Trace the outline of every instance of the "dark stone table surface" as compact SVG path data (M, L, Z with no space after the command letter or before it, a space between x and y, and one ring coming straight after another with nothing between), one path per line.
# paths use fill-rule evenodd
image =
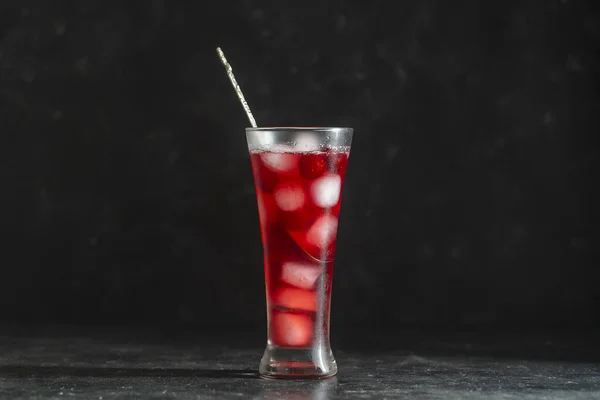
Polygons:
M600 399L600 353L593 336L502 335L446 334L422 334L418 332L378 335L353 335L353 339L337 339L332 342L339 367L337 378L321 381L272 381L260 379L256 373L263 343L257 335L240 332L227 334L213 333L161 336L100 330L90 331L44 331L34 334L17 331L4 332L0 332L0 399L58 399L73 398L100 399L341 399L394 398L436 399Z

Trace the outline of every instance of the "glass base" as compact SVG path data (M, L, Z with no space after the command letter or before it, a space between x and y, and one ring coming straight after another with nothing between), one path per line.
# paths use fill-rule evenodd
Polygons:
M268 344L266 348L259 367L259 373L262 378L275 379L325 379L335 376L337 372L337 365L330 348L323 347L303 348L285 348Z

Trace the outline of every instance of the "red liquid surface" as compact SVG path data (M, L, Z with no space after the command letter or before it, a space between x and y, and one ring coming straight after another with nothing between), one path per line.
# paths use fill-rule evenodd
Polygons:
M300 153L255 152L250 154L255 181L264 257L269 327L269 342L276 346L301 348L310 346L316 341L328 337L332 274L342 190L349 154L345 152L331 151Z

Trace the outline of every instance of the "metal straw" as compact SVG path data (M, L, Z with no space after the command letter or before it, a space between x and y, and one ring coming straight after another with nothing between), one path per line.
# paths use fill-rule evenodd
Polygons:
M231 65L228 62L223 52L219 46L216 50L220 59L225 67L227 74L238 97L243 107L252 126L252 127L256 128L257 126L256 122L246 101L243 95L242 91L235 78L233 72Z

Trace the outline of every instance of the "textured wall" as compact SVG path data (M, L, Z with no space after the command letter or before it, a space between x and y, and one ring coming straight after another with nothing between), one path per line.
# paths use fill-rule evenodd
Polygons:
M336 327L420 325L479 326L597 325L600 308L599 286L597 164L599 22L591 1L562 0L497 2L424 0L392 1L225 1L204 5L200 1L160 0L131 2L88 0L65 2L3 0L0 4L0 222L4 235L0 249L0 319L49 322L238 325L255 328L264 326L264 295L260 243L252 179L243 130L247 122L213 49L219 44L225 51L261 125L351 125L357 130L345 190L338 245L332 318Z

